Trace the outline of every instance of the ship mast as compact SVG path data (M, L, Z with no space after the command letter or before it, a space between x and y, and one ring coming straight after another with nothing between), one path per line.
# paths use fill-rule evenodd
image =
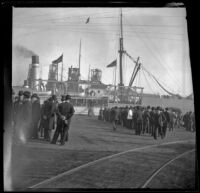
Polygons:
M119 65L120 69L119 67L120 79L120 84L119 82L120 90L119 88L121 95L120 99L122 100L122 86L124 86L123 81L123 75L122 62L124 50L123 49L123 35L122 20L122 10L121 8L120 19L120 32L119 45L120 49L119 47Z
M80 75L80 70L81 58L81 39L80 41L79 54L79 79L80 77L81 73Z

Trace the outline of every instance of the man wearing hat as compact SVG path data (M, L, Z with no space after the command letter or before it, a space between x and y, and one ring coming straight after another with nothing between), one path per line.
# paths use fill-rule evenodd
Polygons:
M153 107L151 107L150 116L150 134L152 137L154 133L155 123L154 125L155 119L154 121L155 117L154 119L155 112L155 108Z
M163 124L162 130L163 138L165 138L168 125L169 125L170 119L169 115L168 108L165 108L165 111L163 111L163 114L165 118Z
M41 138L42 137L44 137L45 141L47 139L48 135L48 118L47 120L48 114L48 102L46 99L43 104L41 106L41 113L40 124L39 129Z
M71 97L69 96L71 95L67 95L65 99L67 100L65 102L58 105L57 113L58 117L58 124L55 132L51 143L54 144L56 144L59 134L61 134L61 144L59 145L63 145L66 143L64 142L68 140L68 132L70 125L71 121L71 117L72 117L75 111L73 106L70 102Z
M159 118L160 108L157 106L156 110L155 108L154 119L154 126L153 135L154 139L157 139L159 124Z
M48 135L48 140L51 141L52 137L52 130L56 128L57 126L56 127L57 123L57 118L56 114L58 106L58 103L56 95L52 95L52 96L49 101L48 103L49 109L50 112L49 113L48 121L49 119Z
M19 129L20 129L22 124L22 120L23 114L22 115L23 99L23 91L19 91L18 93L18 97L16 101L15 101L13 105L13 109L14 113L13 111L14 127L14 134L18 139Z
M62 95L61 98L61 103L64 103L65 101L66 96L64 95Z
M31 123L32 115L32 105L30 99L31 93L29 91L25 91L23 94L24 97L22 111L22 120L23 126L21 131L20 138L25 142L27 138L30 138Z
M32 107L32 119L31 134L31 138L36 139L38 139L38 127L41 115L39 96L38 95L34 93L31 97Z
M15 93L13 89L12 90L12 106L11 111L12 125L12 129L14 126L14 109L15 95L14 97Z
M23 102L23 91L19 91L18 93L18 97L15 97L16 100L14 102L14 114L15 120L17 123L17 120L19 116L19 112L22 106Z
M142 132L143 134L146 133L144 132L149 133L149 127L150 115L150 111L149 113L150 106L146 106L148 107L144 109L143 116L143 130Z
M117 106L116 106L112 108L110 113L110 117L112 124L114 132L117 128L117 122L119 119L119 111Z
M159 134L161 137L162 140L165 136L166 132L165 131L167 127L167 121L166 117L164 113L164 111L160 106L159 113L159 127L158 128Z
M143 127L143 121L142 123L143 119L142 108L143 107L137 106L137 128L136 126L137 129L135 134L138 135L140 135L142 131Z
M15 94L14 90L12 88L12 102L14 105Z

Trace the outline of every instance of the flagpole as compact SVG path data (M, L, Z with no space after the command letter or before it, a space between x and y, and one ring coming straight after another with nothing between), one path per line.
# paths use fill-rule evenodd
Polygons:
M63 80L63 57L62 59L62 63L61 76L61 83ZM63 56L63 53L62 54Z
M57 81L59 81L58 68L58 62L57 65Z
M114 89L115 87L114 94L114 101L115 103L116 95L116 74L117 64L115 67L115 73L114 86L115 86Z

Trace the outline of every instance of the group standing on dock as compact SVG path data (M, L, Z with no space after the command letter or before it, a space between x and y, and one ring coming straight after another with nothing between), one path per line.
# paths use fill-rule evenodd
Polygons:
M155 138L156 140L159 135L162 139L166 137L167 128L169 131L173 131L175 127L180 128L185 127L187 131L195 131L195 117L194 112L188 112L183 115L179 112L176 112L168 108L154 107L146 106L148 107L137 106L131 107L133 106L119 107L116 106L112 108L108 108L100 109L98 119L104 121L111 122L113 126L113 130L117 130L117 125L120 125L129 129L135 130L135 135L139 135L147 133Z
M39 97L36 93L31 95L29 91L19 91L18 96L15 98L13 92L13 103L12 107L13 111L13 124L14 136L22 141L26 141L29 139L37 139L42 138L52 144L56 144L60 134L60 145L64 145L67 140L68 142L68 131L70 127L71 119L75 111L73 106L70 102L70 95L62 96L60 102L58 102L57 95L50 96L41 106ZM148 106L146 107L140 106L120 107L114 106L116 107L100 109L98 119L103 121L112 122L113 130L116 130L119 125L135 131L135 135L141 135L147 133L155 139L159 136L163 139L166 135L167 130L172 131L176 128L186 127L186 131L195 131L195 117L194 112L188 112L182 115L180 112L175 112L170 108L152 107ZM52 137L53 130L55 130L54 134Z
M53 95L49 98L41 105L39 96L36 94L32 94L28 91L19 91L18 96L14 98L14 91L13 94L13 100L12 111L14 136L18 140L26 142L29 139L37 139L42 138L47 141L48 141L52 144L56 144L56 143L60 134L60 145L64 145L66 140L68 142L68 131L70 127L71 119L75 111L73 106L70 102L70 95L62 96L60 104L58 101L56 95ZM52 136L52 130L55 130L54 136Z

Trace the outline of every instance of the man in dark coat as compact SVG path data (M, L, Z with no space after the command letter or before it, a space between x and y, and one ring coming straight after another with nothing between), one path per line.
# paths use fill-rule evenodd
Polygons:
M135 134L137 134L138 130L137 129L137 107L134 107L133 114L133 118L132 116L133 122L133 129L135 130Z
M48 131L48 140L51 141L52 137L52 130L56 128L57 122L57 116L56 114L58 106L58 103L56 95L52 95L52 96L49 101L48 104L48 110L49 114L48 119L49 124Z
M162 140L165 136L166 135L167 123L166 113L163 112L165 111L161 108L160 107L159 122L159 133L161 137Z
M154 126L153 135L154 139L157 139L157 135L159 126L159 107L157 107L154 114Z
M48 133L47 135L48 131L48 122L47 115L48 117L47 113L48 115L47 110L47 100L45 100L41 107L41 113L40 124L39 129L41 137L44 137L44 139L47 139Z
M39 98L37 94L33 94L31 97L32 103L32 127L31 138L34 139L38 139L38 129L39 123L41 116L41 110Z
M99 111L98 120L103 120L103 113L102 106Z
M14 109L15 95L14 97L15 93L13 89L12 90L12 100L11 113L12 125L11 123L12 129L14 128ZM13 130L12 130L12 131L13 131Z
M22 111L23 107L22 109L23 105L23 91L19 91L18 95L18 99L14 102L13 106L14 110L13 108L14 113L13 111L14 127L14 135L16 138L16 140L19 139L19 135L20 131L22 128L23 113Z
M104 122L107 121L106 118L106 113L107 109L106 106L103 110L103 120Z
M113 130L115 131L117 127L117 123L119 119L119 110L117 106L115 106L115 107L111 109L110 114L110 118L113 126Z
M19 121L21 122L20 118L21 116L21 112L23 111L21 111L23 103L23 91L19 91L17 100L15 100L13 105L14 111L14 121L16 125Z
M155 109L156 108L152 107L150 113L150 133L152 137L154 134L155 122L154 118L155 119L154 115L155 117Z
M137 126L136 135L140 135L142 131L143 125L143 121L142 123L143 119L143 116L142 109L139 105L137 108Z
M56 144L59 134L61 134L61 144L59 144L64 146L66 138L68 141L68 132L70 125L71 121L71 117L73 116L75 111L73 106L70 102L71 97L69 96L71 95L67 95L66 98L66 102L62 103L58 105L57 113L58 117L58 122L57 127L52 140L51 142L52 144Z
M127 128L128 128L128 119L127 121L128 111L129 110L128 106L126 106L123 113L124 122L123 126Z
M168 110L168 108L165 108L165 111L163 113L165 117L165 118L162 129L163 137L164 138L165 138L167 130L167 128L170 122L170 118Z
M30 138L31 123L32 121L31 122L32 116L32 105L30 99L31 93L28 91L26 91L23 93L24 97L22 111L22 121L23 125L20 135L20 139L24 142L26 142L27 139Z
M149 130L150 115L150 109L149 111L150 107L149 105L145 110L144 108L143 119L143 135L146 131L146 133L151 133L149 132L150 128Z

